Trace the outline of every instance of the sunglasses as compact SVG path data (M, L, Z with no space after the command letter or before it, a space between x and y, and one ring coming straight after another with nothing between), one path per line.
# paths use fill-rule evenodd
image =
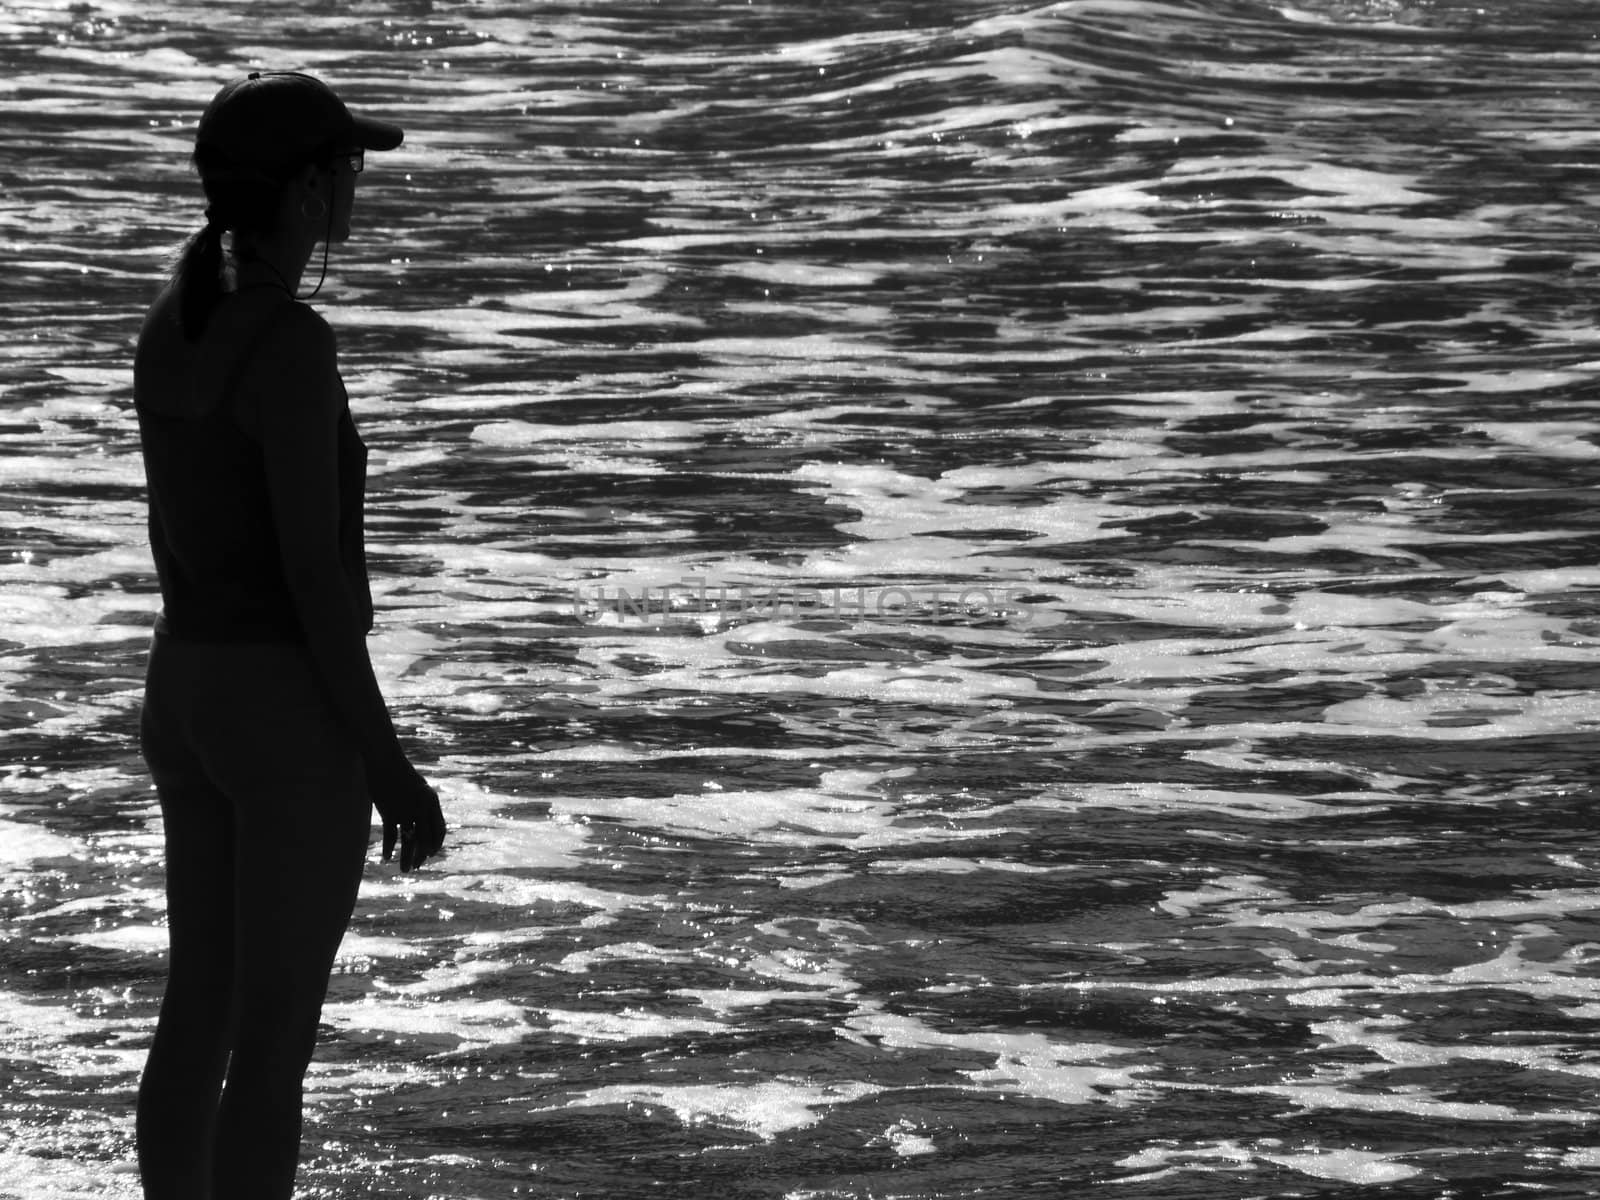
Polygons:
M364 149L359 148L352 151L343 151L335 153L325 160L325 165L331 170L337 169L340 164L346 164L351 174L360 174L364 169Z

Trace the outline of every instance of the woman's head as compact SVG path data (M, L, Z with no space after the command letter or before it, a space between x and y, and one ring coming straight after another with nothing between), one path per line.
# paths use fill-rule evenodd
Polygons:
M368 150L389 150L399 145L404 135L399 126L352 114L329 86L308 75L291 72L256 72L223 87L199 121L194 158L215 224L252 233L257 227L270 230L277 199L284 186L313 167L331 170L342 157Z
M222 231L232 231L236 251L284 231L285 222L313 228L318 241L348 238L355 174L365 150L392 150L404 138L400 127L351 113L330 87L316 78L296 72L256 72L223 86L200 118L193 159L206 197L206 226L186 247L175 276L183 294L182 313L186 335L197 337L223 289Z

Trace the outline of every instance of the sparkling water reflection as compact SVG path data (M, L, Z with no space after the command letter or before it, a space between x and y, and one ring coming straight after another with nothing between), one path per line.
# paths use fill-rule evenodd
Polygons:
M0 1196L132 1197L130 1104L160 989L164 946L158 824L136 755L134 716L153 596L127 382L137 316L198 207L183 163L195 113L222 79L255 66L310 68L409 128L407 145L363 176L361 235L335 258L328 305L373 461L371 534L381 613L376 657L404 722L428 748L460 833L440 866L406 879L374 865L334 982L310 1093L307 1196L924 1198L1591 1195L1596 1172L1592 659L1600 618L1591 306L1596 79L1588 5L1431 0L938 2L507 4L11 4L0 10L0 215L7 265L0 456L7 530L0 623L7 784L1 816Z

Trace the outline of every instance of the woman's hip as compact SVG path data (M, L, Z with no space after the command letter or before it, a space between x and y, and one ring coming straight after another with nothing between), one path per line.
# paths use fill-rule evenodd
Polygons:
M275 786L297 778L359 775L360 760L354 740L334 709L305 646L294 643L230 643L184 642L159 633L153 640L148 663L141 726L143 752L159 785L163 775L202 773L219 786L246 786L269 781Z

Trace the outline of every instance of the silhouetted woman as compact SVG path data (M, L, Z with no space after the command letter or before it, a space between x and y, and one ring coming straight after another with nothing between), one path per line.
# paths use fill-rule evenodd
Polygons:
M135 364L135 394L148 484L150 540L164 599L150 654L141 735L163 817L170 954L168 985L139 1093L137 1132L141 1175L147 1200L287 1200L299 1155L303 1083L334 958L354 906L375 803L383 820L385 860L399 837L403 870L437 853L446 832L437 797L412 767L396 737L364 643L373 617L361 534L366 453L350 417L328 324L295 296L314 245L349 237L355 182L366 150L392 150L403 138L399 127L353 115L324 83L296 73L258 73L225 86L200 118L194 157L207 202L204 228L193 236L141 329Z

